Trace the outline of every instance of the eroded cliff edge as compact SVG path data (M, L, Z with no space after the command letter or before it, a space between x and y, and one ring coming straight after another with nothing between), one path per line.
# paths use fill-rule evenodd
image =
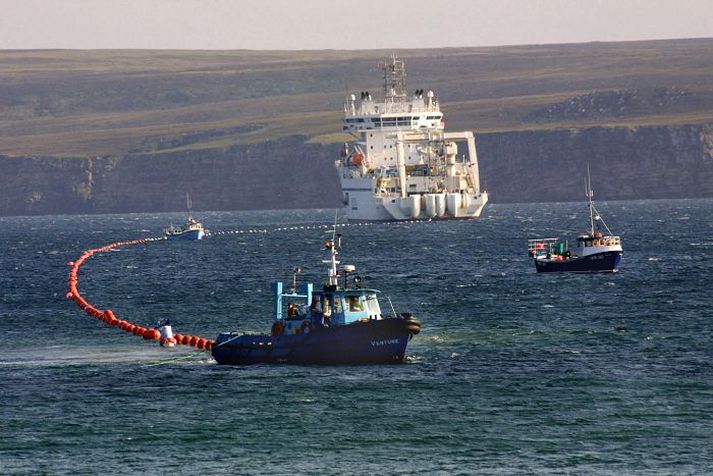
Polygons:
M196 210L270 209L336 207L342 203L338 180L333 165L339 146L309 143L305 136L292 136L283 139L256 144L180 152L91 158L0 157L0 215L23 215L179 211L185 208L185 192L191 192ZM490 193L492 203L583 200L582 179L586 166L590 165L598 200L713 197L713 125L690 125L665 127L604 127L489 133L476 135L482 183Z

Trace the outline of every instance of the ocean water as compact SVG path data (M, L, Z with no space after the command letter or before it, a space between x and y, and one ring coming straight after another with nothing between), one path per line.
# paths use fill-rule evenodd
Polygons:
M354 264L366 283L389 295L397 312L410 311L423 322L423 332L411 341L404 364L381 366L217 366L207 353L183 347L168 350L89 318L65 297L68 263L87 249L118 241L158 235L169 222L181 222L181 214L153 214L0 218L0 254L0 473L5 474L408 474L700 474L713 472L713 200L611 202L598 204L608 223L622 238L625 250L620 273L587 275L537 274L525 253L527 237L574 235L587 226L585 203L489 205L480 221L345 225L342 263ZM322 245L335 210L263 212L207 212L197 214L215 235L201 242L157 242L95 255L80 269L80 290L90 302L144 326L168 316L178 332L213 338L222 330L268 331L271 324L270 281L289 278L295 264L304 270L303 279L322 280L324 270Z

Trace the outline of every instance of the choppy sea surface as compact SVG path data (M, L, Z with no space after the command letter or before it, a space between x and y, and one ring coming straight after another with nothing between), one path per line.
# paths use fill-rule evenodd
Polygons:
M182 214L150 214L0 218L0 474L473 474L711 474L713 467L713 200L611 202L598 204L607 222L622 238L625 251L619 274L537 274L525 251L527 237L574 236L586 227L585 203L488 205L481 220L344 226L343 263L354 264L366 283L388 294L398 312L410 311L423 322L423 332L411 341L404 364L379 366L217 366L207 353L183 347L168 350L90 318L65 298L68 263L87 249L118 241L159 235L164 226L182 221ZM79 288L89 301L145 326L169 317L179 332L214 338L221 330L268 332L271 324L271 281L288 279L295 264L304 269L303 279L320 281L324 274L322 242L335 210L196 213L214 234L202 242L157 242L94 255L81 269Z

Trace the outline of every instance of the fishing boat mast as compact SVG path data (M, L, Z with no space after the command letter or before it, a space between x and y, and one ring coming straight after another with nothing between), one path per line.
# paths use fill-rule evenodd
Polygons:
M587 196L589 204L590 232L590 236L594 236L594 215L595 211L593 203L593 191L591 185L591 181L589 165L587 165L587 177L585 183L585 192Z
M186 192L187 209L188 213L188 219L189 221L193 219L192 216L192 203L188 192Z

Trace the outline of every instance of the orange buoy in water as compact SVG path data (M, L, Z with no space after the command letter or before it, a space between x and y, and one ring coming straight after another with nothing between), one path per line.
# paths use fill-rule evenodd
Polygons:
M206 344L206 339L204 338L199 338L196 343L196 347L199 349L204 349Z
M184 335L176 333L178 334L174 334L174 338L175 338L177 344L182 344L182 340L183 336Z
M196 347L197 344L199 340L199 337L195 336L192 336L190 340L189 345Z
M191 337L190 335L183 335L181 344L186 345L190 345Z

